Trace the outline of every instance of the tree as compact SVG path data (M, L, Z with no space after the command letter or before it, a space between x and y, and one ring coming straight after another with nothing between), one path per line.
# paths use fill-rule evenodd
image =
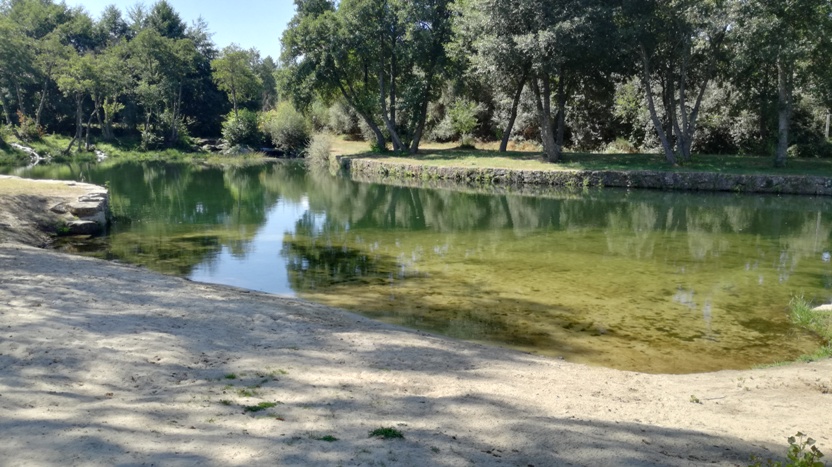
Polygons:
M451 13L448 0L345 0L339 3L337 9L333 3L321 0L296 0L297 13L284 34L283 41L284 85L300 108L306 108L316 94L328 103L339 92L373 132L379 149L386 147L386 139L377 121L382 121L395 150L417 152L425 127L428 103L437 95L447 62L445 47L451 36Z
M154 29L149 28L140 32L136 38L130 42L132 68L137 77L136 96L146 115L143 130L143 141L150 146L159 144L157 138L161 137L163 143L169 145L174 144L178 141L182 124L182 100L185 83L189 75L195 68L198 53L191 39L172 39L161 35ZM159 129L158 134L153 132L157 125Z
M72 49L65 59L61 61L57 75L57 83L60 89L67 97L71 97L75 101L76 110L75 121L76 127L76 131L66 150L68 152L77 140L79 152L81 149L81 142L83 134L83 107L84 101L93 86L94 73L92 55L80 56Z
M702 100L709 85L714 78L719 62L725 58L723 53L732 19L729 13L729 2L718 0L640 0L624 3L622 21L632 56L637 57L640 64L640 76L652 122L660 140L668 163L676 165L678 155L689 161ZM656 104L654 83L660 83L661 108ZM658 115L662 109L665 115Z
M7 125L11 125L14 123L10 101L11 95L17 95L19 101L20 95L21 79L25 79L30 76L34 68L34 56L30 47L31 41L22 32L21 28L3 15L0 19L0 102Z
M259 65L259 54L254 50L243 50L235 43L222 50L219 57L211 62L211 68L213 72L213 78L220 90L226 92L232 103L235 117L238 118L238 102L250 99L257 94L262 84L257 72Z
M814 62L829 59L821 51L828 50L832 32L832 4L825 0L749 0L738 3L739 60L749 64L774 64L776 72L777 106L777 144L774 161L776 167L785 166L789 144L789 133L794 107L794 93L796 88L810 81Z
M283 68L280 74L282 88L288 92L297 108L304 109L311 103L316 95L327 101L340 94L372 131L375 136L375 146L380 150L384 150L387 140L375 120L379 112L376 94L377 85L372 80L371 71L372 57L368 50L352 50L347 40L348 35L333 3L328 0L295 0L296 14L290 22L282 38L283 51L281 58Z

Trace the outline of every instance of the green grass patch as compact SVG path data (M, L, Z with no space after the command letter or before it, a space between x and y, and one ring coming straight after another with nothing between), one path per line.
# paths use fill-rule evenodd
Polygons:
M106 142L92 138L91 143L96 149L105 153L109 159L114 160L183 162L196 163L212 166L237 167L259 164L273 160L258 152L242 155L228 156L191 149L171 148L152 150L141 149L139 138L122 138L112 142ZM14 138L10 138L10 142L17 142L33 148L41 157L52 157L55 162L78 161L95 161L97 157L94 152L77 152L77 145L69 154L65 153L71 138L63 135L45 135L40 140L23 143ZM27 160L29 156L9 148L0 150L0 163L13 163Z
M810 362L832 357L832 310L817 310L803 295L799 295L792 298L789 305L791 322L795 325L817 335L824 341L824 345L815 352L801 356L798 360L806 362Z
M274 402L261 402L261 403L254 405L247 406L243 406L244 411L252 413L263 411L274 407L278 404Z
M376 429L369 432L369 437L380 437L386 439L405 438L402 432L394 428L390 427L381 427Z
M820 159L789 159L787 167L779 169L773 168L773 158L764 156L712 155L694 155L692 160L682 165L674 167L668 165L662 154L615 154L593 153L564 153L561 161L557 163L546 162L541 152L513 151L502 153L494 150L447 148L445 149L424 149L417 155L388 153L382 154L367 152L358 153L350 156L354 158L369 159L402 164L447 167L518 169L525 170L556 171L606 170L629 171L684 172L704 172L734 174L756 174L832 176L832 160Z
M314 439L327 442L333 442L338 441L338 438L335 437L331 435L326 435Z

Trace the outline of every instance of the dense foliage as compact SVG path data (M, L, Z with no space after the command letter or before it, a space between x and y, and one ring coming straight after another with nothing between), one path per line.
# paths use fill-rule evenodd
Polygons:
M670 164L684 163L696 152L773 154L777 165L782 165L788 155L829 155L825 121L832 94L832 72L828 59L832 44L832 2L825 0L406 0L295 0L296 14L283 38L282 74L284 89L300 109L332 105L332 129L353 128L345 108L349 109L356 125L381 148L388 143L395 149L417 151L421 137L458 135L460 101L476 105L477 133L480 138L500 138L503 152L512 138L539 140L548 159L557 162L564 147L580 150L626 149L663 152Z
M138 140L145 149L190 145L189 136L217 137L223 129L235 142L257 142L257 118L240 114L241 110L259 111L271 108L276 100L275 62L270 58L261 59L257 50L242 50L233 44L217 52L207 25L201 19L188 26L166 0L159 0L148 9L139 4L125 13L113 6L107 7L99 19L94 19L83 9L52 0L5 0L0 3L0 102L4 122L20 140L30 141L52 132L74 135L79 150L89 149L91 136L107 141L123 138Z
M121 11L111 5L96 20L82 9L54 0L0 0L0 104L4 129L0 134L0 146L12 134L27 142L49 133L72 134L79 150L89 149L91 139L133 139L148 149L188 145L190 136L224 137L227 146L273 143L287 152L300 153L313 132L327 130L368 140L375 149L417 152L423 140L500 140L501 152L513 141L529 140L541 145L547 160L558 161L563 151L660 152L670 164L687 163L695 153L772 155L778 167L790 157L832 157L827 121L832 101L832 1L826 0L332 0L294 0L295 14L283 36L281 63L233 44L218 50L204 21L186 25L166 0Z

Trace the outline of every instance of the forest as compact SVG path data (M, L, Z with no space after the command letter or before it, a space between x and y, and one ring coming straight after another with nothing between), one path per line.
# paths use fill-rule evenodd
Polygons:
M95 20L84 9L48 0L5 0L0 7L0 98L5 126L0 137L33 140L51 132L73 136L78 152L90 148L90 140L136 140L145 151L166 147L193 147L195 137L222 138L226 146L272 147L301 153L312 133L326 131L368 141L373 149L417 153L425 141L473 143L477 141L499 141L500 152L527 143L540 149L546 160L557 163L565 152L660 153L670 165L684 164L697 154L743 154L770 157L776 167L793 157L830 158L829 111L832 100L832 2L825 0L294 0L295 13L282 38L282 55L273 59L231 44L221 49L211 41L210 27L202 19L187 25L167 1L161 0L147 8L137 5L124 13L111 5Z

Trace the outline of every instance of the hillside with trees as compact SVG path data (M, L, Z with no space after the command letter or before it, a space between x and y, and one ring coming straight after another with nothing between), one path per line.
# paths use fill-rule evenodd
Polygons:
M282 55L278 61L232 44L219 48L211 39L210 26L200 19L187 25L167 0L122 11L111 5L96 19L83 9L52 0L6 0L0 3L0 101L3 123L0 144L14 137L26 143L54 133L73 138L65 152L89 150L93 141L132 141L143 150L193 147L194 138L223 138L226 146L273 147L300 154L313 132L328 131L367 141L375 149L414 153L427 141L499 141L499 151L506 151L511 143L539 145L546 161L559 162L564 152L661 153L670 165L684 164L697 154L742 154L771 157L775 166L783 166L789 157L832 157L829 135L829 110L832 105L832 3L827 0L340 0L295 0L295 14L282 38Z

